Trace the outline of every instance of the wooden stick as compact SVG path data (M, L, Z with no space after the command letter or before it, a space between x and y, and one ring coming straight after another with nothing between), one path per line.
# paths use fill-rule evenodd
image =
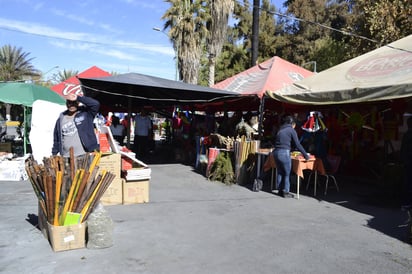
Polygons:
M70 189L69 193L66 198L62 213L59 221L60 225L63 225L66 217L66 215L72 202L73 193L74 193L76 186L76 184L77 179L80 175L81 170L77 170L75 175L74 178L76 178L76 180L73 180Z
M74 151L73 147L70 147L70 167L71 177L71 181L75 180L74 179L75 173L75 167L74 160L75 162L74 155Z
M87 201L84 207L81 212L81 223L85 220L86 214L88 211L93 200L97 193L100 186L101 186L101 182L104 177L105 177L106 172L107 171L103 170L102 175L102 179L97 182L96 186L93 191L92 195L90 197Z
M57 171L56 176L56 184L55 199L54 218L53 225L58 226L59 224L59 205L60 195L62 180L62 173L61 171Z
M76 209L75 208L75 212L80 213L86 202L91 192L90 191L91 187L96 179L96 174L97 176L99 168L97 165L95 169L94 169L89 177L84 190L82 196Z
M75 200L72 207L70 211L72 211L77 212L77 208L81 199L82 196L87 184L87 182L89 178L90 172L86 170L84 173L83 177L80 184L79 188L77 192Z
M46 193L47 209L48 213L47 218L48 222L51 224L53 223L53 215L54 211L53 210L54 205L53 198L53 192L52 187L53 189L52 182L52 176L50 175L46 175L46 183L47 195Z
M108 171L102 180L101 185L98 190L94 198L93 199L91 204L84 216L83 220L87 220L88 217L94 209L107 189L108 188L115 177L115 175L109 172Z

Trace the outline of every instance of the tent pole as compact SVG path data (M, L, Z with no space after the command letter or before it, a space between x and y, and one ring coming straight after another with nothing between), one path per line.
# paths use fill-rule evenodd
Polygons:
M26 155L27 149L26 150L27 140L27 107L25 106L23 106L23 132L23 143L24 155Z
M127 105L128 118L129 120L127 124L127 142L127 148L132 150L130 146L130 132L132 120L131 110L132 106L132 102L130 97L128 97L128 107Z
M265 105L266 95L265 95L263 96L262 96L259 109L259 115L258 132L258 139L261 140L263 139L263 120Z

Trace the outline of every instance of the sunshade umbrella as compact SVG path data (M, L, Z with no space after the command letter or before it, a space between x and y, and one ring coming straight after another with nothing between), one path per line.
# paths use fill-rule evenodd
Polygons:
M392 100L412 97L412 34L396 41L332 67L317 74L276 90L267 91L268 96L280 101L293 104L320 105L343 104L363 103L381 101Z
M65 99L50 89L46 87L34 84L27 83L13 82L5 82L0 84L0 102L12 104L21 105L28 107L32 106L34 101L41 100L55 103L60 104L65 104Z
M63 105L65 103L65 99L50 89L46 87L38 85L28 83L12 82L5 82L0 84L0 102L8 103L9 104L22 105L24 109L24 135L25 135L23 139L24 143L24 152L26 155L27 135L27 124L26 117L27 107L32 107L34 101L41 100Z

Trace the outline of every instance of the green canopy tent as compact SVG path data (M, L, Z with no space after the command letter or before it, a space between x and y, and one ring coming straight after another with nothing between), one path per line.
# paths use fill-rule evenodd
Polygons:
M34 84L29 83L17 82L2 82L0 85L0 102L8 103L9 104L22 105L24 112L24 136L23 140L24 144L24 154L26 154L27 138L27 120L28 108L32 107L34 101L41 100L63 105L65 104L65 99L50 89L46 87Z

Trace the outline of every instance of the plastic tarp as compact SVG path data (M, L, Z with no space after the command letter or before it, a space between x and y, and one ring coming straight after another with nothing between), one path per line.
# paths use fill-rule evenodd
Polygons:
M129 109L129 107L135 107L151 105L161 106L162 105L179 105L209 103L224 100L239 98L239 94L234 92L176 81L135 73L129 73L98 78L85 78L79 77L82 87L83 92L88 96L93 97L99 101L102 105L109 105L114 109Z
M317 74L294 83L288 86L277 89L272 89L266 93L271 97L282 102L295 104L320 105L359 103L398 99L409 97L412 95L412 34L401 39L340 64L330 68Z
M66 109L65 105L61 105L41 100L38 100L33 103L32 111L31 128L29 136L30 141L32 150L32 154L34 158L38 163L42 163L44 157L50 157L52 149L53 143L53 133L55 124L58 118L60 113Z

